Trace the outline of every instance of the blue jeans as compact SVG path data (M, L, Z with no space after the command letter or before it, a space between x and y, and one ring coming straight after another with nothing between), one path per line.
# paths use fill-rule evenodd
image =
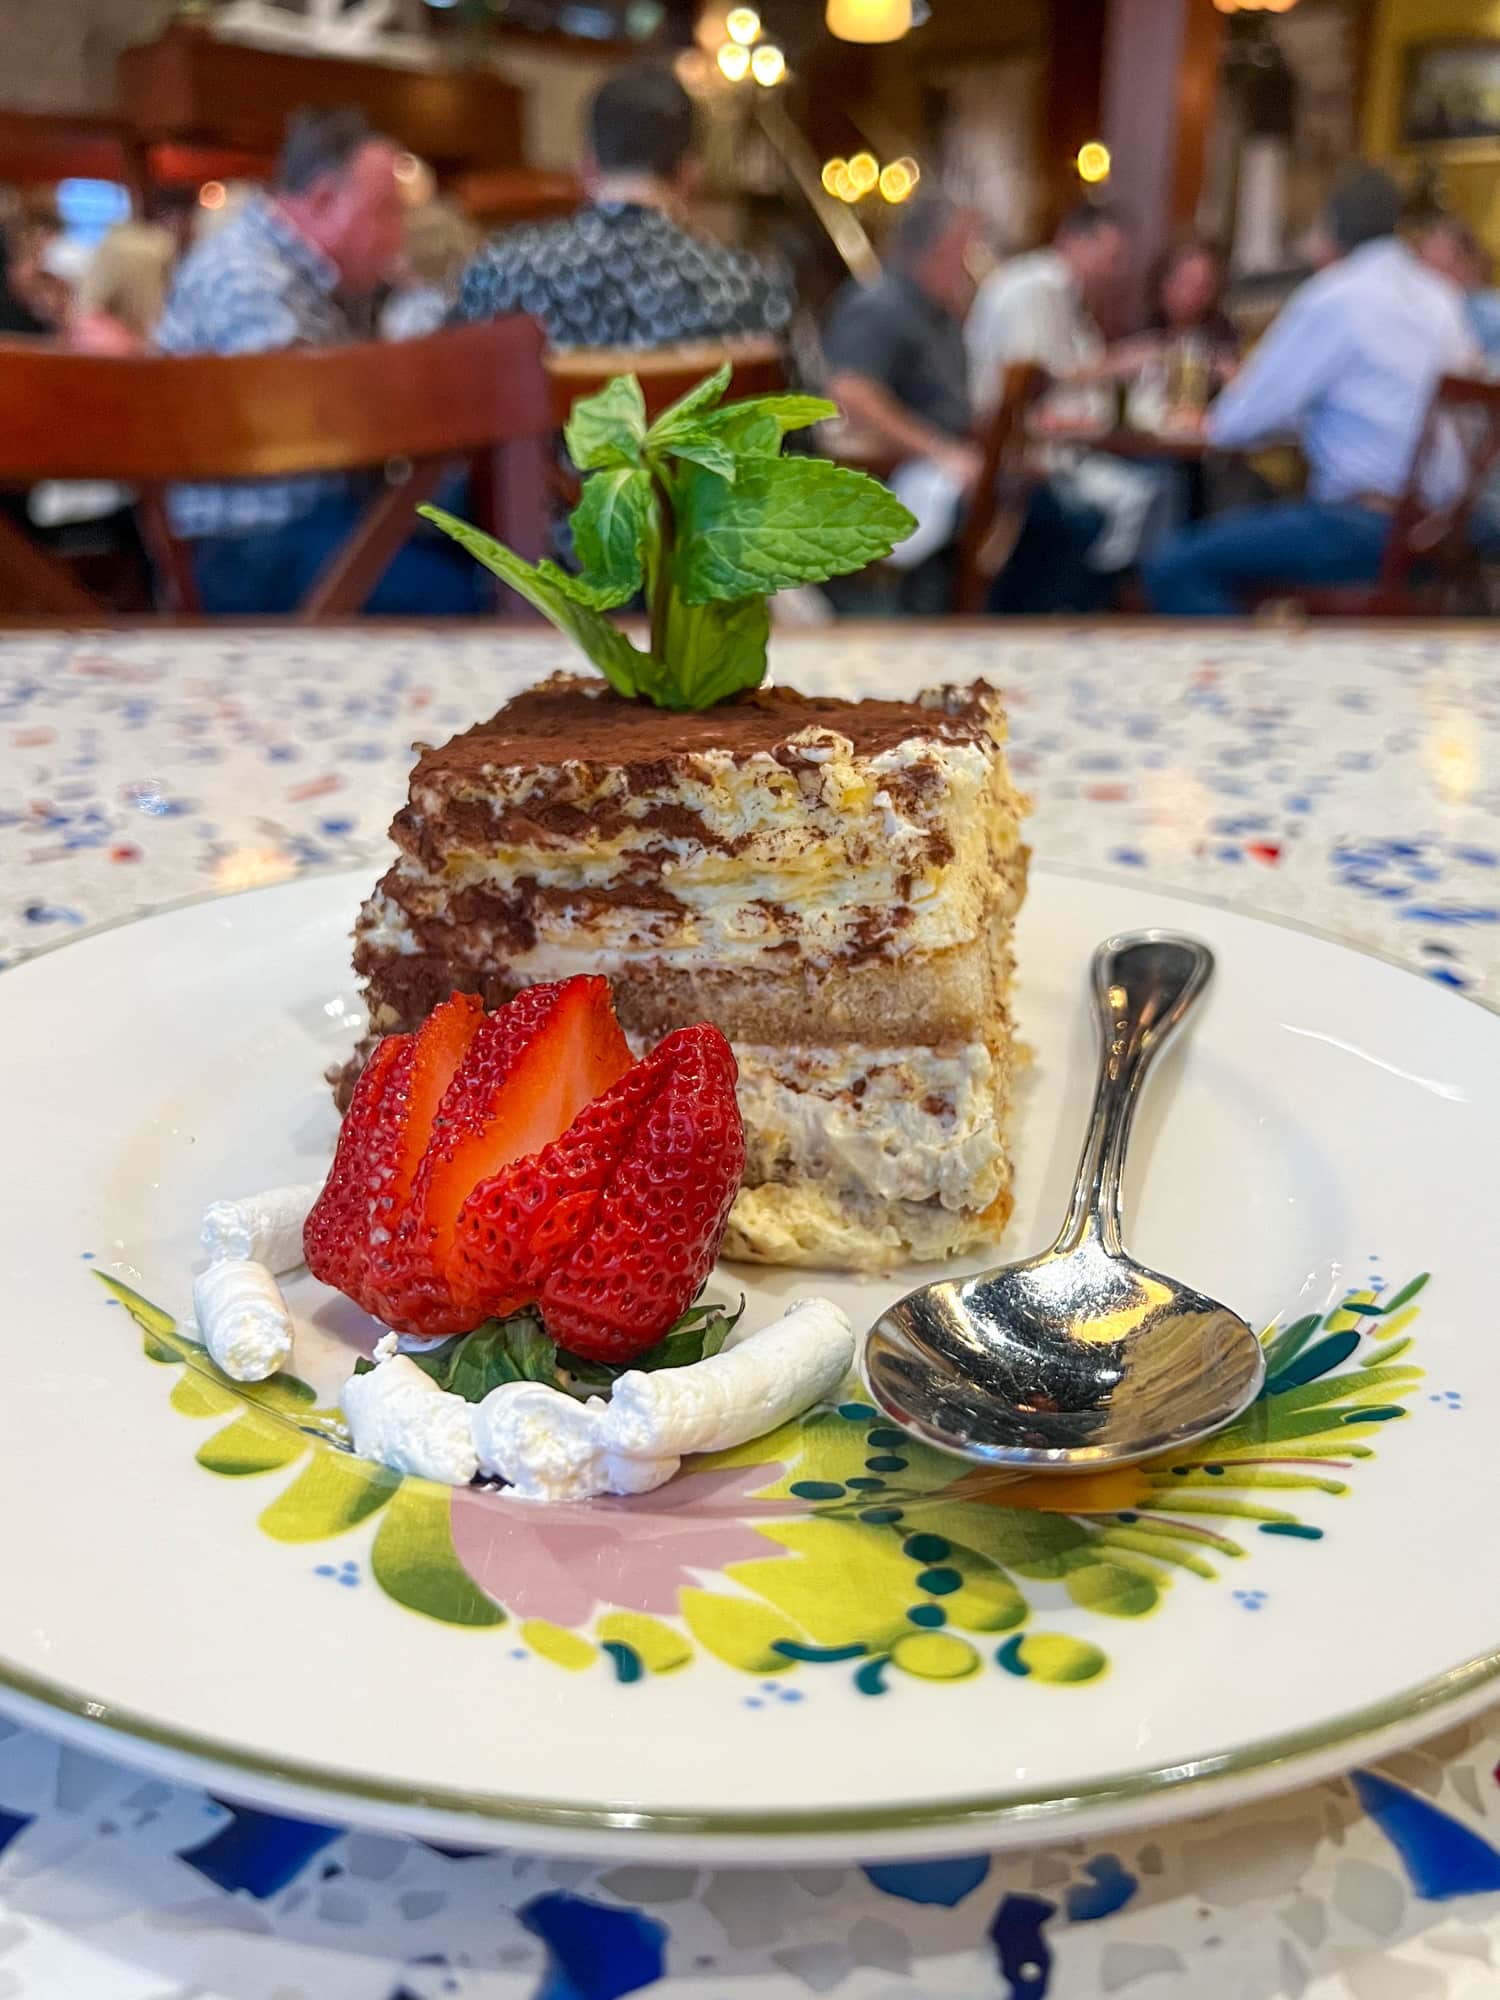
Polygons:
M1337 585L1375 581L1378 576L1391 525L1388 515L1351 503L1283 502L1227 513L1174 535L1143 563L1143 579L1151 608L1165 614L1195 616L1229 616L1242 609L1240 594L1264 585Z
M336 495L279 529L240 535L202 538L192 544L194 571L204 613L220 615L276 615L293 611L333 552L343 544L363 509L360 499ZM413 537L395 554L363 608L369 614L417 617L476 614L487 608L485 572L463 551L436 530L419 523Z

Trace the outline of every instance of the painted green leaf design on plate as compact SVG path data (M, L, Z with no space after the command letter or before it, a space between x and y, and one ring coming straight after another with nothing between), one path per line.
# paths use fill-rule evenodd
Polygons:
M403 1483L400 1475L372 1462L331 1448L316 1450L308 1465L260 1516L260 1528L274 1539L294 1543L314 1542L347 1532L385 1505Z
M691 1633L706 1650L733 1667L754 1675L781 1674L792 1670L796 1662L777 1650L778 1646L802 1641L806 1636L787 1615L759 1602L696 1588L685 1588L680 1592L678 1610Z
M1155 1609L1160 1599L1160 1592L1149 1576L1116 1563L1093 1562L1070 1571L1064 1580L1068 1595L1081 1607L1102 1615L1125 1618L1139 1617Z
M190 1345L177 1331L176 1321L173 1317L106 1272L95 1269L93 1274L126 1310L141 1329L143 1336L143 1350L149 1360L164 1364L178 1363L186 1358L184 1349Z
M1107 1657L1097 1646L1064 1634L1034 1632L1010 1638L999 1650L997 1661L1011 1674L1055 1684L1077 1684L1097 1679L1108 1667Z
M477 1587L454 1553L450 1526L451 1490L411 1477L401 1483L382 1521L370 1558L373 1575L387 1594L406 1607L448 1624L477 1628L492 1627L507 1622L504 1610Z
M227 1476L251 1476L286 1467L295 1461L309 1447L307 1438L267 1412L251 1409L204 1442L196 1455L198 1463L206 1469Z
M197 1418L224 1415L241 1407L242 1400L232 1389L220 1385L204 1372L186 1368L172 1389L171 1406L181 1414Z

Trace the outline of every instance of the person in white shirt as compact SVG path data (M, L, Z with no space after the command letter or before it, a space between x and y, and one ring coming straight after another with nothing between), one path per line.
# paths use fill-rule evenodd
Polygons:
M1395 234L1401 211L1401 193L1388 174L1360 165L1339 178L1329 198L1323 227L1340 255L1298 289L1208 417L1208 441L1226 449L1246 449L1287 436L1297 439L1309 467L1306 498L1249 508L1209 520L1170 539L1142 567L1152 608L1175 615L1232 615L1257 590L1276 585L1342 585L1377 579L1395 505L1406 484L1429 404L1441 375L1475 371L1480 361L1459 288L1419 259ZM1437 506L1456 493L1462 470L1441 456L1429 471L1428 501Z
M1095 316L1128 275L1131 242L1121 216L1107 204L1083 203L1063 218L1050 245L1008 260L992 273L981 286L965 326L972 405L981 416L999 402L1005 366L1020 362L1035 363L1060 383L1097 373L1106 346Z
M981 416L997 406L1010 364L1034 363L1051 377L1045 415L1100 430L1109 427L1115 375L1140 366L1139 346L1122 358L1109 354L1098 321L1130 272L1131 238L1122 215L1103 201L1084 203L1063 218L1049 246L1007 261L983 283L966 326L971 398ZM1055 444L1046 451L1047 481L1032 492L1018 539L990 594L990 609L1005 614L1087 613L1107 606L1122 570L1135 560L1170 498L1165 474L1072 444Z

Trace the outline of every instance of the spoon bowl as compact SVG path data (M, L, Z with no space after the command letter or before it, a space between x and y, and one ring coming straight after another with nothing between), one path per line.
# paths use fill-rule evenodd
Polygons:
M1148 1068L1208 983L1214 962L1205 945L1155 931L1107 940L1095 953L1092 970L1101 1036L1100 1068L1092 1116L1068 1216L1051 1251L965 1280L942 1280L909 1293L881 1315L866 1341L864 1371L872 1396L891 1419L944 1451L1020 1471L1082 1472L1127 1464L1211 1434L1234 1420L1259 1392L1265 1375L1261 1344L1245 1320L1193 1288L1138 1263L1125 1253L1121 1229L1121 1182L1131 1123Z

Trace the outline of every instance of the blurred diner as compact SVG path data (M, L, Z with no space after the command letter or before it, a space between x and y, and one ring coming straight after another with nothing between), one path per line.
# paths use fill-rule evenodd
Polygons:
M1409 224L1407 232L1418 257L1461 289L1470 325L1490 370L1500 366L1500 292L1494 285L1491 260L1470 224L1447 209L1422 212Z
M973 264L982 229L977 211L936 195L924 197L902 211L886 247L885 269L873 285L852 279L833 300L821 340L827 388L849 425L891 465L890 482L918 519L918 531L894 556L898 568L912 575L899 594L909 607L947 593L945 557L951 546L963 504L973 491L983 458L971 434L971 407L963 328L975 291Z
M123 223L108 231L93 251L80 280L75 311L68 328L70 344L83 353L122 356L147 352L164 308L177 248L172 233L166 227L145 223Z
M1008 260L990 274L978 291L965 331L972 393L975 408L984 413L999 400L1002 371L1007 364L1025 362L1044 367L1057 385L1090 385L1107 376L1106 343L1098 318L1128 279L1131 252L1129 231L1123 215L1106 201L1081 202L1063 218L1050 244Z
M682 342L783 330L791 317L792 297L784 276L747 253L720 245L687 225L698 174L694 101L669 69L642 63L618 71L601 85L589 106L583 177L588 199L573 215L505 232L482 247L461 280L455 317L462 321L486 320L521 311L541 320L554 347L654 348Z
M437 330L448 318L456 300L458 284L476 246L477 233L464 215L451 203L438 197L412 210L406 221L404 248L390 294L380 311L380 333L386 339L418 338Z
M1474 372L1481 362L1459 287L1397 236L1403 200L1395 180L1379 169L1361 164L1342 174L1329 195L1322 226L1336 258L1298 289L1207 417L1207 437L1222 450L1244 450L1291 435L1308 461L1307 495L1244 508L1186 528L1148 558L1143 567L1148 600L1158 612L1214 616L1248 608L1258 594L1286 585L1342 585L1376 578L1434 392L1443 374ZM1463 477L1455 453L1440 453L1426 471L1425 503L1435 507L1454 496Z
M270 191L251 200L188 254L178 270L155 342L165 353L240 355L366 338L374 331L377 292L396 265L403 245L404 213L396 176L397 148L352 108L299 112L291 120ZM173 531L190 544L199 594L206 612L283 613L296 604L362 511L363 494L345 475L307 475L295 478L176 486L168 499ZM443 537L416 532L387 566L366 607L371 613L432 615L476 610L474 565Z

